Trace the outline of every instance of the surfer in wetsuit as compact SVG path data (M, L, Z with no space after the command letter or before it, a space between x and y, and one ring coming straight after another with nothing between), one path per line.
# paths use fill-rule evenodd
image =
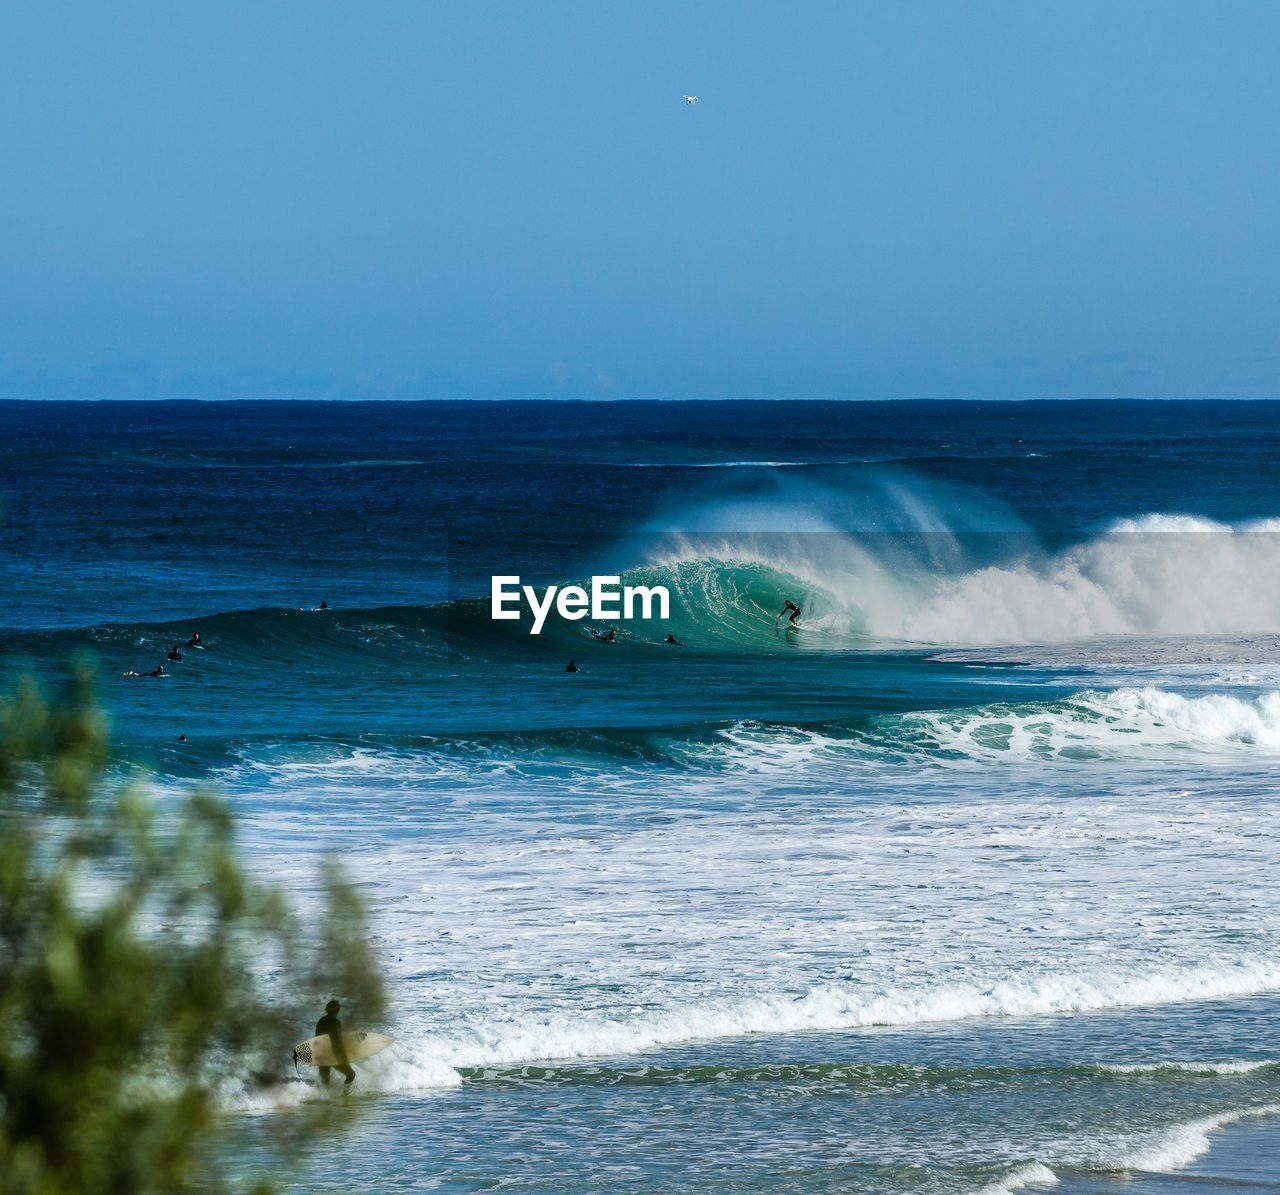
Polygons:
M162 664L157 666L154 670L145 675L149 677L154 678L164 678L166 675Z
M565 669L565 672L570 673L577 673L581 671L573 658L568 663Z
M174 644L170 652L168 653L167 658L170 662L180 662L183 658L179 644Z
M192 634L188 641L187 647L197 647L202 646L202 643L200 633L197 631Z
M793 626L798 625L797 621L801 614L801 608L789 599L786 599L783 610L775 617L775 625L785 615L789 614L789 621Z
M595 637L602 642L616 642L617 636L617 632L616 628L611 628L607 633L603 634L596 632Z
M665 644L683 647L683 644L672 634L670 632L664 641Z
M356 1075L348 1060L342 1040L342 1025L337 1015L340 1009L340 1002L333 998L326 1004L325 1015L316 1024L315 1037L328 1035L335 1058L339 1060L335 1066L319 1066L320 1080L325 1084L330 1083L331 1069L336 1069L345 1076L344 1090L354 1082Z

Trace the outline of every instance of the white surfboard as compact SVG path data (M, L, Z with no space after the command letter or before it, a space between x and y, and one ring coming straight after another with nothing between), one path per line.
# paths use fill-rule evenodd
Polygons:
M342 1035L343 1044L349 1062L359 1062L371 1057L392 1045L395 1039L385 1034L361 1030L357 1031L344 1031ZM319 1066L338 1066L329 1036L323 1035L299 1042L294 1048L294 1057L298 1063Z

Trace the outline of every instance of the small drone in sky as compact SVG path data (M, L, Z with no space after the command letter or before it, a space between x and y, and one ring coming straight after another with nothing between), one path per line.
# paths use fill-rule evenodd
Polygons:
M683 98L687 106L692 106L698 104L699 97L695 95L684 95Z

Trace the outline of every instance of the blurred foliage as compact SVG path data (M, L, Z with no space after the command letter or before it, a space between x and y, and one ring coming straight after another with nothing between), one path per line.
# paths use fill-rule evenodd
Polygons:
M207 793L191 795L158 812L139 783L109 791L103 776L109 753L105 720L93 702L89 677L81 672L53 709L28 684L0 708L0 1189L8 1195L144 1195L231 1189L203 1160L202 1145L216 1122L218 1092L279 1082L293 1042L308 1035L326 999L336 994L346 1016L368 1025L384 1013L382 985L365 936L361 902L331 866L321 874L327 905L319 920L299 921L278 892L253 880L236 857L233 821L225 805Z

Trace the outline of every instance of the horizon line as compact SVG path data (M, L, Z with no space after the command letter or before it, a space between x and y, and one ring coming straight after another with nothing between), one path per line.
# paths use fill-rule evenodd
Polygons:
M907 398L743 397L710 396L693 398L576 396L546 397L468 397L376 398L239 396L235 397L185 397L171 396L152 398L124 397L0 397L0 405L45 403L86 404L124 403L138 404L253 403L317 403L412 405L452 403L497 404L565 404L576 403L596 405L712 403L804 403L877 405L896 403L941 404L997 403L1022 405L1060 403L1280 403L1278 394L1273 396L1119 396L986 398L977 396L964 398L920 397Z

